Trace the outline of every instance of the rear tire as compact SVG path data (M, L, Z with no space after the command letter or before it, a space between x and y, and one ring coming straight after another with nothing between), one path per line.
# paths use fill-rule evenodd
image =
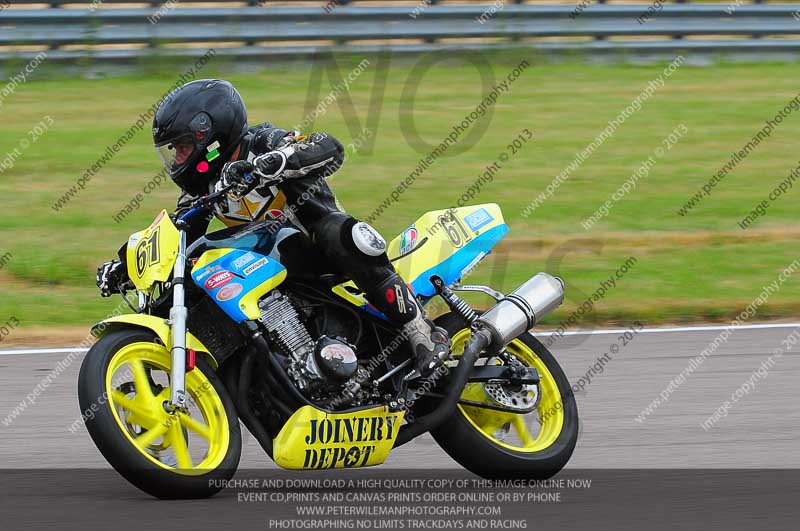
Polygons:
M565 374L551 353L532 334L526 333L515 340L514 345L523 352L527 349L539 360L535 365L543 364L547 373L540 369L541 386L545 386L544 378L550 378L551 389L557 387L560 396L545 409L542 405L547 403L543 394L538 411L527 415L539 414L540 423L544 416L546 421L558 418L563 419L560 431L551 442L547 442L539 449L534 443L527 451L522 447L512 448L482 431L462 406L458 406L453 415L432 433L435 440L454 460L470 471L485 478L494 479L546 479L556 474L566 465L574 450L577 440L579 428L577 405ZM453 338L465 333L465 322L452 312L437 318L436 324L446 329ZM475 411L488 411L483 409L471 408ZM454 341L454 352L458 348Z
M198 358L195 370L201 373L191 377L193 382L202 382L201 386L190 390L187 372L187 394L194 400L199 388L201 395L214 391L224 407L214 412L213 422L224 428L227 422L227 447L220 445L218 464L208 469L171 468L158 464L133 443L130 432L125 432L120 422L120 414L115 405L114 392L108 393L109 370L112 359L123 349L132 345L142 345L156 356L170 356L165 348L156 342L156 336L151 332L139 329L119 330L102 338L89 350L81 366L78 385L78 397L86 426L96 446L112 467L136 487L158 498L167 499L203 498L216 494L236 472L241 454L241 433L236 410L222 383L211 368ZM211 420L206 418L207 429L211 434ZM189 447L188 430L184 429L186 440ZM206 456L212 453L210 441ZM203 417L212 415L203 411ZM136 435L149 431L144 429ZM215 399L209 394L208 400ZM149 361L145 366L152 367ZM164 392L168 395L168 387Z

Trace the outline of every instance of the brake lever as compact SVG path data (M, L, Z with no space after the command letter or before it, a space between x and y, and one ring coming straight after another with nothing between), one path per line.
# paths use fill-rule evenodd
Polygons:
M126 295L130 288L132 290L134 287L130 281L126 281L125 283L119 285L118 290L120 295L123 299L130 309L136 313L141 313L141 309L135 307Z

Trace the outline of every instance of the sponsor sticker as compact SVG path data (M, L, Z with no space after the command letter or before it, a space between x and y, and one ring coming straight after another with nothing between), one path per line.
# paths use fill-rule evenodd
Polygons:
M159 224L166 213L166 211L162 210L156 218L151 224L148 228L153 228Z
M256 259L256 255L251 252L247 252L232 262L233 267L239 270L246 266Z
M217 301L223 302L232 299L237 296L242 292L243 288L242 284L236 283L232 283L223 287L217 292L216 297Z
M216 273L207 280L204 286L206 290L212 290L222 286L233 280L234 276L229 270L224 270Z
M272 209L268 210L267 215L273 220L280 220L284 216L284 212L282 210L278 209Z
M195 276L195 280L198 282L215 272L221 270L221 266L208 266L199 274Z
M391 441L395 438L399 417L393 415L356 418L311 419L304 440L306 444L303 469L353 468L366 466L370 456L377 451L377 443L384 441Z
M409 253L413 249L417 242L418 236L418 232L415 226L412 226L403 233L401 237L400 246L399 253L400 251L401 256Z
M206 156L207 161L210 162L214 160L220 156L219 149L221 144L217 141L216 141L210 145L206 148L208 152Z
M464 220L470 228L474 231L476 231L482 227L494 221L494 219L485 208L481 208L481 209L466 216Z
M248 276L268 263L268 259L263 257L251 265L246 267L243 271L244 275Z

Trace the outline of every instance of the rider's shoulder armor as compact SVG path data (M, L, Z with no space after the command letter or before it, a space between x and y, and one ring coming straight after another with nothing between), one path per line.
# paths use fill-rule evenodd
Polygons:
M253 127L248 132L249 141L247 144L248 151L257 155L272 151L277 149L286 143L286 139L290 136L290 132L284 129L273 126L269 121Z

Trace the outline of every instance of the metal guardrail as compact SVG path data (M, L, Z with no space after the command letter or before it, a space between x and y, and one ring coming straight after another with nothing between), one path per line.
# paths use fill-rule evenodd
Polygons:
M45 5L55 8L70 6L89 5L94 4L109 8L127 4L144 4L156 7L163 5L178 3L182 0L14 0L13 4L20 6L29 5ZM309 5L324 6L330 2L326 0L183 0L183 3L200 4L214 4L221 5L225 4L239 6L259 6L263 7L299 5ZM425 1L430 4L440 4L443 0L330 0L331 4L336 4L340 6L349 5L356 5L360 3L379 4L419 4ZM538 2L543 3L547 0L505 0L509 4L514 3L521 4L529 2ZM485 3L485 0L457 0L463 3ZM596 3L604 3L610 0L595 0ZM759 2L764 0L745 0ZM687 0L671 0L682 2ZM638 0L644 3L648 0Z
M153 8L122 8L90 10L83 8L37 9L5 9L0 15L0 57L34 55L36 51L15 52L10 47L47 47L50 60L84 58L123 60L158 53L169 55L200 55L206 50L200 45L212 43L218 54L239 57L290 56L334 50L362 52L389 48L396 52L527 46L547 52L578 50L645 53L690 50L710 52L800 52L800 22L800 4L742 4L731 12L727 4L669 4L642 23L641 18L648 4L593 4L576 15L576 5L508 5L481 23L477 20L491 5L430 5L414 19L409 6L339 6L330 11L316 7L182 7L166 10L155 24L151 22ZM172 46L196 43L197 49Z
M182 0L14 0L12 4L21 5L48 5L52 7L74 6L84 4L100 4L106 7L112 7L123 4L146 4L154 6L180 2ZM224 4L257 6L314 4L320 6L328 4L329 0L183 0L183 3L200 4ZM487 3L486 0L330 0L339 5L355 5L360 3L379 4L421 4L423 1L430 4L453 3ZM640 4L651 4L654 0L592 0L597 4L609 3ZM518 4L553 3L548 0L504 0L509 4L514 3ZM678 4L694 2L698 4L698 0L665 0L664 3L673 3ZM742 0L742 3L760 4L775 0ZM718 3L732 3L736 0L717 0Z
M46 5L57 8L65 6L86 5L95 3L108 7L123 4L147 4L153 6L157 6L171 3L176 4L182 0L13 0L13 4L20 5ZM257 6L300 5L304 4L322 6L327 4L329 0L183 0L187 4L224 4ZM332 0L339 5L353 5L361 3L380 4L419 4L424 0ZM546 3L548 0L505 0L509 3ZM626 2L637 1L644 3L649 0L594 0L598 3L618 1ZM486 3L486 0L456 0L460 3ZM429 4L436 4L443 3L443 0L429 0ZM683 3L690 0L667 0L676 3ZM759 3L765 0L744 0L748 2L754 2ZM455 0L445 0L453 4Z

